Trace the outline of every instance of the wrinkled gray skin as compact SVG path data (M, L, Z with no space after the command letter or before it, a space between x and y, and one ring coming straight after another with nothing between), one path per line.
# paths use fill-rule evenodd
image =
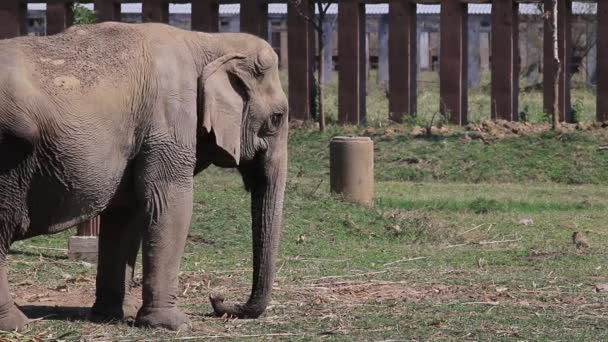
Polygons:
M6 254L12 242L38 235L58 232L100 214L101 223L96 300L91 312L92 319L122 319L136 312L128 299L136 256L141 242L143 267L143 305L136 313L136 325L180 329L189 327L189 319L175 306L179 266L192 214L193 176L210 165L238 168L251 197L253 248L253 285L249 300L243 305L226 305L221 297L210 298L216 314L255 319L263 313L270 300L281 220L287 163L287 101L279 81L277 56L264 40L245 34L207 34L181 30L162 24L138 24L105 23L96 25L72 27L60 35L43 38L24 37L0 41L0 205L0 330L22 329L28 320L13 303L8 290Z

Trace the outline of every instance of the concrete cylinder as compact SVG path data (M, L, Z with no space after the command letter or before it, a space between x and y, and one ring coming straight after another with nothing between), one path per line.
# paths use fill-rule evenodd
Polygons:
M373 204L374 182L373 157L373 141L367 137L334 137L330 143L330 185L332 193L340 195L347 201L359 203L370 206Z

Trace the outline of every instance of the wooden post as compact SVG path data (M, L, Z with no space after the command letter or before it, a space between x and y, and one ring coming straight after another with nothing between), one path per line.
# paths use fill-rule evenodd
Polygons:
M116 21L121 21L121 4L113 0L95 0L94 6L97 17L97 22Z
M312 23L307 19L314 15L314 10L313 3L308 0L302 0L300 3L288 2L288 62L289 94L297 94L289 97L290 117L299 120L311 120L311 92L313 68L313 55L310 50L314 50L314 41L311 40Z
M558 100L559 104L559 122L573 122L571 109L570 88L570 79L571 75L570 70L572 58L571 22L572 12L572 4L570 0L557 0L558 6L558 45L559 57L561 64L560 72L558 76L559 90ZM553 56L553 40L551 28L553 24L553 0L545 0L544 40L543 45L544 60L543 75L544 101L544 109L546 113L553 113L554 99L554 86L553 82L557 68Z
M241 3L240 14L241 28L241 32L244 32L256 35L267 40L268 38L268 0L243 0Z
M518 121L519 71L518 10L519 4L510 0L494 0L492 7L492 25L491 62L492 84L491 91L492 95L491 106L492 119L502 119L510 121Z
M366 74L365 73L366 68L365 51L365 7L356 0L339 0L338 20L339 78L339 100L338 98L339 122L342 124L359 124L364 120L365 116Z
M0 39L7 39L27 34L25 25L26 19L27 5L26 3L22 3L18 0L2 0L0 3Z
M169 23L169 3L164 0L142 0L142 22L152 22Z
M191 16L192 30L207 32L219 32L219 4L217 0L192 0L191 8L192 8Z
M407 1L395 0L390 0L389 6L389 117L392 121L401 122L406 114L415 115L417 110L417 51L416 4Z
M597 55L597 121L604 121L608 120L608 96L605 95L608 94L608 2L604 1L599 1L597 5Z
M440 105L441 113L445 116L449 116L449 121L454 124L459 125L465 125L467 122L468 100L468 81L467 64L468 60L467 55L468 50L467 39L467 27L468 5L459 1L449 0L442 0L441 7L441 19L440 65Z
M55 1L49 1L47 4L47 10L46 14L47 18L47 35L53 35L57 34L61 32L73 24L72 2L66 2L59 0Z

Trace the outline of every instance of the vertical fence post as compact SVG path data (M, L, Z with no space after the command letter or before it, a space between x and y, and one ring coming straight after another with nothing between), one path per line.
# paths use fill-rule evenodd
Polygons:
M570 70L572 58L572 47L571 28L572 6L571 0L557 0L558 6L558 45L559 57L561 64L561 69L558 76L559 90L558 98L559 118L559 122L572 122L573 120L571 109L570 88ZM554 99L554 86L553 82L557 68L553 58L554 43L552 35L553 17L553 0L545 0L544 5L545 18L544 23L544 65L543 69L544 109L546 113L553 113Z
M339 122L342 124L359 124L365 117L366 74L365 45L365 7L356 0L339 0L338 23L338 39L339 59L338 63L339 73L339 100L338 98Z
M72 2L65 2L61 0L57 0L55 1L49 1L47 4L47 10L46 14L47 18L47 35L52 35L57 34L61 32L73 24Z
M312 54L310 50L315 48L310 31L312 31L312 25L310 21L314 15L314 4L308 0L303 0L297 3L290 1L288 5L288 62L289 94L298 94L295 96L289 96L290 117L299 120L311 120L311 91L313 67L313 63Z
M97 22L116 21L121 21L121 4L113 0L95 0L94 6L97 17Z
M389 7L389 117L392 121L401 122L406 114L413 115L416 113L417 101L416 97L417 85L417 51L416 4L407 1L395 0L390 0Z
M22 3L18 0L2 0L0 3L0 24L0 39L6 39L27 34L25 27L25 15L27 11L27 3ZM23 9L25 6L25 12Z
M219 32L219 4L217 0L193 0L191 6L191 20L192 30L206 32Z
M169 3L164 0L142 0L142 18L143 22L154 22L169 23Z
M518 115L519 67L518 14L518 4L511 0L494 0L492 4L492 31L491 54L491 71L492 75L491 98L491 107L492 119L502 119L510 121L518 121Z
M468 64L468 50L467 39L468 31L467 27L468 5L459 1L449 0L442 0L441 4L440 53L440 105L441 113L445 116L449 116L449 121L454 124L459 125L463 125L467 123L468 100L468 74L467 70Z
M268 40L268 0L242 0L240 11L241 31L248 33L253 34Z
M599 1L597 5L597 55L597 121L604 121L608 120L608 96L604 96L608 93L608 2L604 1Z

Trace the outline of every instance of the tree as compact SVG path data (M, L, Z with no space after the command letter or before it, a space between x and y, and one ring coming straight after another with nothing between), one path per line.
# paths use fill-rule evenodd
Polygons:
M559 90L560 87L559 82L560 75L562 67L562 64L559 57L559 50L558 27L558 0L553 0L552 17L552 27L553 49L553 55L555 67L554 78L553 82L554 88L554 95L552 128L555 129L559 126L559 101L560 97Z
M97 20L95 12L87 8L79 3L74 3L72 8L73 14L73 20L74 24L91 24L96 22Z
M553 109L551 119L552 129L556 129L559 125L560 110L559 109L559 101L560 97L559 90L560 87L559 82L560 75L562 68L562 64L559 55L559 45L558 22L558 0L552 0L551 4L552 6L551 12L545 8L543 16L545 20L550 21L549 27L551 31L551 35L553 44L553 57L555 68L552 81L553 83Z
M289 0L289 2L293 4L299 15L306 19L313 27L317 35L318 52L316 64L317 66L317 76L315 82L317 105L317 116L319 123L319 127L321 131L325 130L324 96L323 83L324 74L323 61L324 50L325 48L324 29L323 24L327 16L328 10L331 4L330 2L311 0L318 13L319 14L311 16L302 12L300 5L303 0Z

